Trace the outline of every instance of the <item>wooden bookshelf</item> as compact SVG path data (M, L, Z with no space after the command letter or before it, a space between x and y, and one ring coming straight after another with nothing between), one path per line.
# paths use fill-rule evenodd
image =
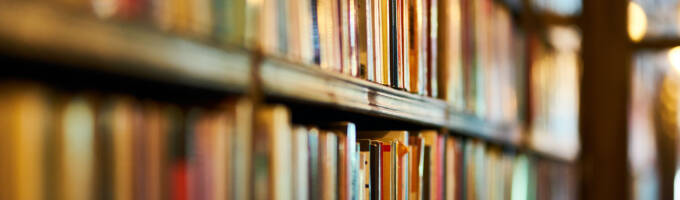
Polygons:
M0 5L0 40L3 44L0 48L2 54L59 63L78 69L94 70L109 73L171 83L230 92L246 93L254 80L258 82L259 90L267 97L280 97L303 101L348 111L449 129L458 134L521 150L547 158L569 162L574 161L563 156L535 151L525 144L521 126L516 124L502 124L492 123L465 113L453 112L445 101L414 94L357 78L273 57L261 57L242 49L232 49L212 46L197 40L184 39L141 26L102 21L90 16L77 15L39 3L12 2ZM251 72L257 62L257 73Z

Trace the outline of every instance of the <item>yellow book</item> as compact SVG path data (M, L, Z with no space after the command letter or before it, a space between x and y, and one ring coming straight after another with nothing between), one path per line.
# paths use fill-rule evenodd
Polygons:
M383 54L382 60L383 64L382 65L382 84L386 85L390 84L390 65L389 63L390 59L390 55L389 51L391 47L389 44L391 38L389 36L389 14L388 10L389 6L389 0L379 0L380 2L381 25L382 37L382 56Z
M43 189L45 176L43 169L45 162L43 158L45 139L48 129L48 123L50 119L50 107L45 90L36 84L26 83L4 82L0 87L0 126L4 128L0 134L0 161L3 161L0 165L0 199L40 200L45 198Z
M252 140L253 132L252 134L253 105L249 99L237 99L228 104L227 108L234 121L233 132L233 137L231 145L233 148L233 152L239 152L233 154L231 167L233 168L232 170L233 180L230 187L232 192L231 199L250 199L250 192L252 165Z

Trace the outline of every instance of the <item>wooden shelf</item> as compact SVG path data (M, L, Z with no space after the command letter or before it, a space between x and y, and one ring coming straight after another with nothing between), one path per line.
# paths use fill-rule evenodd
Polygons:
M228 51L186 40L161 34L157 32L133 26L123 26L107 23L91 18L73 15L50 7L44 3L30 3L9 2L0 4L0 42L0 49L5 53L52 61L61 62L73 67L88 67L107 72L157 80L175 82L188 85L234 91L241 91L248 85L250 76L249 55L243 51Z
M376 114L384 117L407 120L430 125L441 126L446 126L446 111L447 105L444 101L417 95L360 79L333 72L322 70L315 66L306 66L287 62L281 59L271 58L264 58L260 70L260 75L262 82L262 87L265 94L284 97L291 97L297 99L342 107L361 112Z
M632 46L637 49L669 49L678 46L680 46L680 37L676 38L665 38L661 37L663 38L646 38L638 42L633 42L631 41Z
M494 124L465 113L450 112L450 107L445 101L421 96L375 83L334 72L325 71L316 66L309 66L269 56L261 57L244 50L225 49L167 34L145 27L107 22L90 17L77 16L43 4L16 2L0 4L0 40L3 44L0 48L0 53L9 55L60 63L73 68L91 70L153 80L164 81L183 85L227 91L245 93L254 81L259 81L257 85L266 97L280 97L314 103L348 111L449 129L459 134L484 140L494 144L499 144L530 151L522 141L520 127L515 125ZM258 64L257 75L251 72L254 63Z

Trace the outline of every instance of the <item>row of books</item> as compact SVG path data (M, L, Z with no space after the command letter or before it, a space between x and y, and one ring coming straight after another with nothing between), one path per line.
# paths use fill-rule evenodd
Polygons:
M316 65L323 69L346 74L414 93L448 100L453 104L456 111L465 112L499 121L516 121L522 94L520 89L523 72L525 46L522 32L515 24L510 10L503 4L490 0L347 0L265 0L257 1L235 0L164 0L143 1L139 0L93 0L93 13L102 18L121 20L146 24L164 31L219 45L237 46L260 50L267 55L284 58L297 63Z
M459 0L455 1L441 1L443 11L440 18L441 40L440 46L441 74L440 82L442 97L450 103L455 111L467 113L495 122L516 123L520 120L520 112L523 108L525 82L526 58L527 52L525 34L513 19L512 11L504 4L500 4L492 0Z
M248 100L235 98L207 105L177 105L169 102L119 95L84 92L62 91L28 82L3 82L0 86L0 126L6 127L0 136L0 199L16 199L35 200L50 197L56 199L499 199L533 199L539 196L562 199L574 198L573 176L568 165L537 159L527 155L487 145L481 141L452 136L437 130L363 130L350 122L337 122L308 125L291 124L290 109L282 105L266 105L256 106Z
M265 0L257 1L235 0L153 0L149 1L135 0L92 0L90 12L103 19L123 21L154 27L159 30L220 46L243 47L261 52L270 56L285 58L293 62L318 66L323 69L358 77L385 85L428 96L437 97L437 76L438 0ZM89 4L85 1L62 1L69 7L86 10Z

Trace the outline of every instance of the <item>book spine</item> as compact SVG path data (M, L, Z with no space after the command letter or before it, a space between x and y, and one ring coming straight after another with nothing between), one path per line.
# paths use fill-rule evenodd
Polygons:
M382 161L382 145L380 142L376 142L372 141L371 144L371 161L372 161L370 170L371 172L371 199L382 199Z
M319 27L318 7L318 0L310 0L310 4L312 23L312 37L313 59L313 63L319 65L321 65L321 47L320 40Z
M389 25L389 55L390 82L390 86L397 88L399 87L399 77L398 48L397 25L397 0L388 0L388 7L389 11L388 15L389 19L388 21Z

